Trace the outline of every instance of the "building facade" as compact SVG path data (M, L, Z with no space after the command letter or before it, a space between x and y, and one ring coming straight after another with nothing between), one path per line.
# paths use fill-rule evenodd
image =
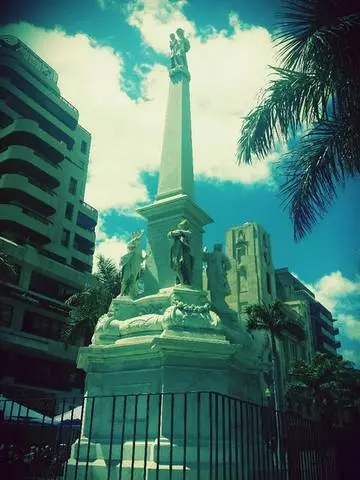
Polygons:
M3 392L25 392L29 395L43 393L56 395L60 392L78 391L81 383L75 364L77 347L64 348L60 335L69 313L63 302L72 294L81 290L90 279L95 242L96 210L84 202L91 138L90 134L78 124L79 114L76 108L61 96L57 83L57 73L21 41L14 36L1 36L0 41L0 248L8 254L16 269L16 275L1 279L0 306L1 350L2 363L1 384Z
M228 272L228 277L231 293L226 300L230 308L237 313L241 322L246 322L246 307L253 305L267 305L278 300L283 302L288 317L294 322L300 323L305 332L305 341L300 342L289 334L284 337L282 341L278 343L282 381L284 388L289 377L289 372L293 363L299 360L309 361L316 351L337 355L336 349L340 347L340 342L336 341L335 336L339 330L333 328L334 320L328 310L316 300L314 294L285 268L276 270L273 266L270 235L257 223L246 223L242 225L230 228L226 233L226 252L231 264L231 268ZM264 344L264 348L261 354L265 357L267 350L264 332L253 332L254 337Z
M314 350L320 352L336 356L337 350L341 346L341 342L337 341L336 337L339 333L339 329L334 326L335 319L332 316L331 312L324 307L321 303L317 301L314 294L301 282L285 268L276 270L276 279L278 295L279 299L283 301L302 301L307 307L313 341Z

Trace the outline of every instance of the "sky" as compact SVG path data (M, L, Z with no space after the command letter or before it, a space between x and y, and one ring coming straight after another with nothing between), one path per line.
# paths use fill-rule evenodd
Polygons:
M254 162L252 166L237 165L235 159L236 145L243 119L256 104L259 92L269 79L269 65L277 65L277 56L271 37L279 12L280 0L131 0L5 0L1 11L0 34L15 34L59 73L58 85L63 96L79 109L81 125L92 134L91 154L85 200L99 210L96 253L111 257L117 262L126 249L126 242L134 231L145 227L135 208L153 201L156 192L168 88L168 35L181 25L191 42L188 60L191 77L191 107L196 201L214 220L214 224L207 226L204 241L209 250L216 243L224 243L227 228L249 221L261 224L271 236L275 268L286 267L308 286L337 319L343 357L360 365L360 251L359 178L347 181L345 189L338 188L338 197L324 218L304 240L295 244L288 212L282 207L278 194L279 180L275 169L287 147L280 144L263 162Z

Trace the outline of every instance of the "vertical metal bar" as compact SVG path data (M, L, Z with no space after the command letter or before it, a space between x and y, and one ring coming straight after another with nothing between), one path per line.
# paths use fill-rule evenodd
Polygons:
M58 439L59 443L64 443L61 441L64 427L64 422L65 404L65 398L63 398L62 401L61 418L60 426L59 428L58 435Z
M297 435L295 442L296 455L298 460L299 468L299 477L301 480L306 479L307 475L306 472L304 455L302 455L302 453L304 442L303 428L302 424L298 415L296 415L295 427Z
M309 457L309 453L307 449L308 446L309 448L307 429L306 423L304 419L301 419L302 432L303 436L304 454L303 454L305 469L306 480L310 480L310 470Z
M307 439L307 445L309 446L308 455L308 465L309 477L310 479L315 478L314 475L313 467L312 450L313 446L312 445L312 441L311 434L309 426L309 422L307 419L305 420Z
M112 398L112 411L111 420L110 441L109 451L108 464L108 471L107 480L111 480L111 473L112 467L111 463L112 457L113 435L115 418L116 402L116 398L114 395Z
M215 393L215 449L216 447L215 454L215 479L218 480L219 456L219 433L218 429L219 425L219 407L218 402L219 404L219 398L217 393Z
M184 426L183 424L184 430L184 440L183 459L183 480L187 479L186 478L186 472L187 452L187 393L184 393Z
M169 480L172 480L173 474L172 476L173 468L173 454L174 434L174 393L171 393L170 398L171 403L170 410L170 455L169 464L170 462L169 469Z
M91 441L92 429L94 414L94 408L96 397L92 397L91 415L89 428L89 432L88 443L86 459L85 476L85 480L87 479L88 469L89 459L90 447Z
M76 400L75 396L72 400L72 402L73 408L71 409L70 424L70 435L67 435L66 442L61 442L66 444L67 447L68 443L68 442L72 443L73 435L73 425L74 409L74 405L76 404ZM68 459L67 459L64 466L64 472L63 476L64 480L68 479L67 478L68 463ZM58 468L61 469L61 465L60 462ZM59 453L57 453L57 457L59 458ZM57 472L58 475L60 475L60 472ZM54 408L54 413L56 409L56 408ZM55 402L55 407L56 407L56 403Z
M208 395L209 405L209 465L210 463L209 467L210 479L208 480L213 480L213 417L212 398L212 394L210 391Z
M239 452L238 433L238 427L239 429L238 420L238 401L235 399L233 399L234 405L234 418L235 438L235 466L236 480L239 480Z
M80 452L81 432L80 430L80 435L79 435L77 447L76 462L74 476L75 480L77 479L78 467ZM84 407L87 397L84 396L82 399L81 417L80 420L80 429L82 429L83 419L84 415L84 411L85 407Z
M240 418L241 446L241 474L242 472L241 480L245 479L245 452L244 446L245 440L244 417L243 406L244 406L243 402L239 400L238 403L239 403L240 411ZM246 475L247 478L249 476L247 475Z
M261 444L260 422L260 416L261 408L260 406L256 406L255 427L256 431L257 449L257 456L258 474L258 478L261 479L263 475L264 469L263 462L263 458Z
M254 415L254 405L248 404L248 406L250 410L250 423L252 442L251 454L252 460L252 474L254 479L257 478L257 473L255 459L255 450L256 440L255 436Z
M271 450L270 449L269 422L268 407L264 406L262 408L262 441L263 449L265 460L265 479L273 479L270 461L270 454Z
M319 437L319 432L318 425L313 423L312 425L312 429L314 434L314 442L315 446L314 450L315 454L315 466L317 478L322 479L322 460L323 462L322 456L321 445Z
M249 406L247 402L245 404L245 412L246 432L247 439L246 444L246 452L247 476L249 479L249 474L251 466L250 465L251 461L250 456L250 432L249 411ZM250 474L250 478L253 478L254 473Z
M199 391L197 394L197 480L200 480L201 462L200 455L201 457L201 432L200 427L201 429L200 417L201 407L200 409L201 403L201 394Z
M281 442L282 436L282 417L280 411L278 411L277 414L277 421L278 435L277 448L278 466L279 470L278 474L280 479L283 480L284 477L283 472L284 474L282 448Z
M275 473L277 480L279 477L279 467L280 469L279 460L279 437L280 433L279 428L279 412L276 410L274 410L274 424L275 428L274 443L273 449L274 449L273 455L274 459Z
M226 465L226 445L225 441L226 437L225 427L226 423L225 414L225 399L224 395L221 396L222 410L222 464L223 476L223 480L226 480L227 476Z
M138 400L138 395L135 395L134 414L133 436L132 447L131 471L131 480L135 479L134 478L134 467L135 461L136 441L137 421Z
M144 458L144 463L143 476L144 480L146 478L147 462L148 444L149 424L149 410L150 394L146 394L146 403L145 422L146 422L145 427L145 437Z
M233 444L232 441L232 429L233 425L232 425L231 404L231 398L227 396L228 417L228 447L229 467L229 480L233 480L232 455Z
M161 425L162 404L163 398L163 393L159 393L158 413L158 421L157 442L157 459L156 464L157 462L156 469L156 480L160 479L159 478L159 472L160 452L160 445Z
M124 444L126 429L126 421L127 401L127 395L123 395L123 406L122 427L121 431L120 450L119 471L119 476L118 480L121 480L123 468L122 469L123 458Z
M11 407L10 408L9 421L12 421L12 415L14 407L14 403L15 403L12 399L10 402ZM29 408L28 406L27 413L28 415ZM6 402L8 401L5 401L5 409L6 407ZM20 409L20 404L19 407ZM18 415L19 417L19 414Z

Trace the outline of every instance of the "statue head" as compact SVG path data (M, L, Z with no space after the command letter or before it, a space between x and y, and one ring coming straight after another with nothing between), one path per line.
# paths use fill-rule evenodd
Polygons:
M183 230L189 230L190 228L190 226L187 220L185 219L183 219L183 221L182 219L178 225L178 229Z
M223 245L218 243L219 244L214 244L214 252L222 252Z
M178 28L176 31L176 33L180 39L184 37L184 30L182 28Z
M170 33L170 39L173 41L177 40L176 39L176 37L174 33Z

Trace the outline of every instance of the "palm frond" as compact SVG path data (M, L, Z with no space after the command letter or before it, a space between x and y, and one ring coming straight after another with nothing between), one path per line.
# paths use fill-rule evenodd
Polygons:
M88 288L71 296L65 303L70 309L70 314L67 323L62 332L63 340L67 343L74 341L80 336L84 337L89 337L94 330L98 319L104 314L108 312L112 299L120 293L121 283L121 276L119 270L112 260L100 255L98 259L97 271L93 276Z
M281 68L272 68L276 74L263 94L262 101L258 106L253 109L245 119L238 144L237 157L238 162L251 163L253 154L260 159L265 157L274 148L277 141L286 141L293 137L302 125L317 121L327 116L327 103L329 96L335 93L333 87L329 82L328 77L288 70Z
M358 122L353 118L349 117L320 122L308 133L303 136L296 145L285 157L284 165L280 167L282 173L285 177L285 181L281 188L281 193L284 205L290 208L290 213L294 226L294 236L297 241L307 233L311 231L318 219L322 217L336 196L336 185L344 185L345 175L353 175L360 172L360 156L358 148L360 147L360 134L356 126Z
M359 33L360 17L359 8L357 2L352 0L284 0L280 22L274 37L279 49L279 56L285 68L316 72L320 67L327 70L330 75L334 72L341 74L346 50L356 47L352 43L354 34Z
M1 249L0 250L0 278L5 280L12 277L17 274L16 273L15 265L11 262L9 257L5 251Z

